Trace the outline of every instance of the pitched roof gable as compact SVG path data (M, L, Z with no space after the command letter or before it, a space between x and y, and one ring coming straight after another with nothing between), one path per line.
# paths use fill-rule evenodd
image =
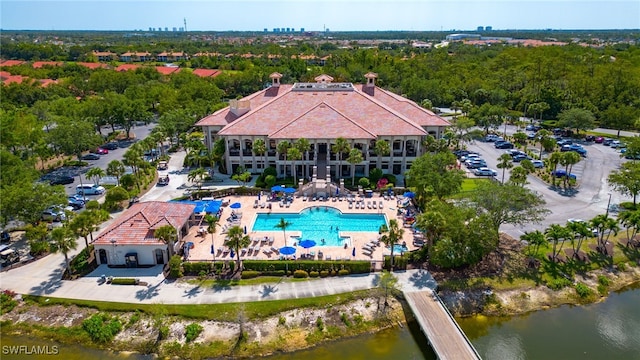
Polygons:
M111 224L95 239L94 244L103 245L119 244L124 245L158 244L162 242L154 237L154 231L158 228L165 225L170 225L178 229L192 216L195 205L191 204L184 204L172 202L161 202L154 201L135 204L127 210Z
M323 101L300 116L269 135L270 138L277 139L310 138L322 138L333 139L349 134L348 138L355 139L375 139L376 135L368 131L360 125Z

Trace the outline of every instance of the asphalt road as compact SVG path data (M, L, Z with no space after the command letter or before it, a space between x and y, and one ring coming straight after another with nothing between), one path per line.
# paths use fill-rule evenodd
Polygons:
M620 153L615 149L599 144L583 142L582 144L588 152L588 156L573 167L572 172L577 175L578 183L575 193L569 194L563 194L538 178L532 175L528 176L528 188L541 194L547 203L547 207L551 212L541 224L528 224L524 226L502 225L501 230L517 238L525 232L537 229L542 231L552 223L565 224L568 218L577 218L588 220L598 215L606 212L608 201L611 193L611 204L618 204L624 201L631 201L631 198L614 191L609 185L607 179L610 172L618 168L626 160L620 157ZM469 150L478 151L486 161L488 166L498 171L497 179L501 180L503 170L497 168L497 158L507 150L495 149L494 144L477 141L467 146ZM507 134L518 130L513 126L507 126ZM509 178L510 171L506 170L505 181Z

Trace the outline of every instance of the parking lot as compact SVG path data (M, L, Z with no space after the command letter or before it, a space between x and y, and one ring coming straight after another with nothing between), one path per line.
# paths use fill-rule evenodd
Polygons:
M529 224L523 227L515 227L511 225L505 225L500 229L517 238L525 232L536 229L543 230L553 223L565 224L568 218L578 218L588 220L599 214L605 213L611 195L611 204L618 204L623 201L631 201L632 199L621 194L610 188L607 179L610 172L617 169L626 160L620 157L619 151L610 147L592 142L573 141L582 145L587 151L587 156L574 166L571 172L577 176L578 182L575 193L569 195L561 193L533 175L529 175L527 187L543 196L551 213L542 224ZM467 146L468 150L477 151L487 163L487 167L497 170L496 178L500 180L502 176L502 169L497 169L498 157L507 150L496 149L492 142L475 141ZM516 126L507 126L507 135L517 132ZM507 168L505 177L505 181L509 178L510 172ZM544 159L547 154L542 154Z

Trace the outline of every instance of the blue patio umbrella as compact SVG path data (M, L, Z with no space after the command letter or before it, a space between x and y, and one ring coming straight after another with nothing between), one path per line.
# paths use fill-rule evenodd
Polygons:
M300 246L307 249L312 247L316 246L316 242L313 240L306 239L299 242L299 246Z
M408 191L410 192L405 192L403 195L404 197L409 198L414 198L416 193Z
M336 188L336 195L339 195L339 188Z
M352 256L356 256L356 248L354 247L352 251Z
M273 186L271 189L272 192L279 192L283 191L284 188L280 185L275 185L277 186Z
M247 234L247 228L245 224L244 229L244 234Z
M280 254L285 255L291 255L295 254L296 250L294 247L286 246L279 249Z
M230 208L234 209L238 209L241 208L241 204L237 202L232 204L231 203Z
M283 188L283 192L288 194L293 193L296 191L295 188L290 188L291 187L287 188Z

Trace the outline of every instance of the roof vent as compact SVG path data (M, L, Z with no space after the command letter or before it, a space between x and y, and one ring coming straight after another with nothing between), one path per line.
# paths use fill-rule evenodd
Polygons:
M230 100L230 110L234 115L239 116L243 115L250 111L250 101L248 100L239 100L233 99L235 100Z

